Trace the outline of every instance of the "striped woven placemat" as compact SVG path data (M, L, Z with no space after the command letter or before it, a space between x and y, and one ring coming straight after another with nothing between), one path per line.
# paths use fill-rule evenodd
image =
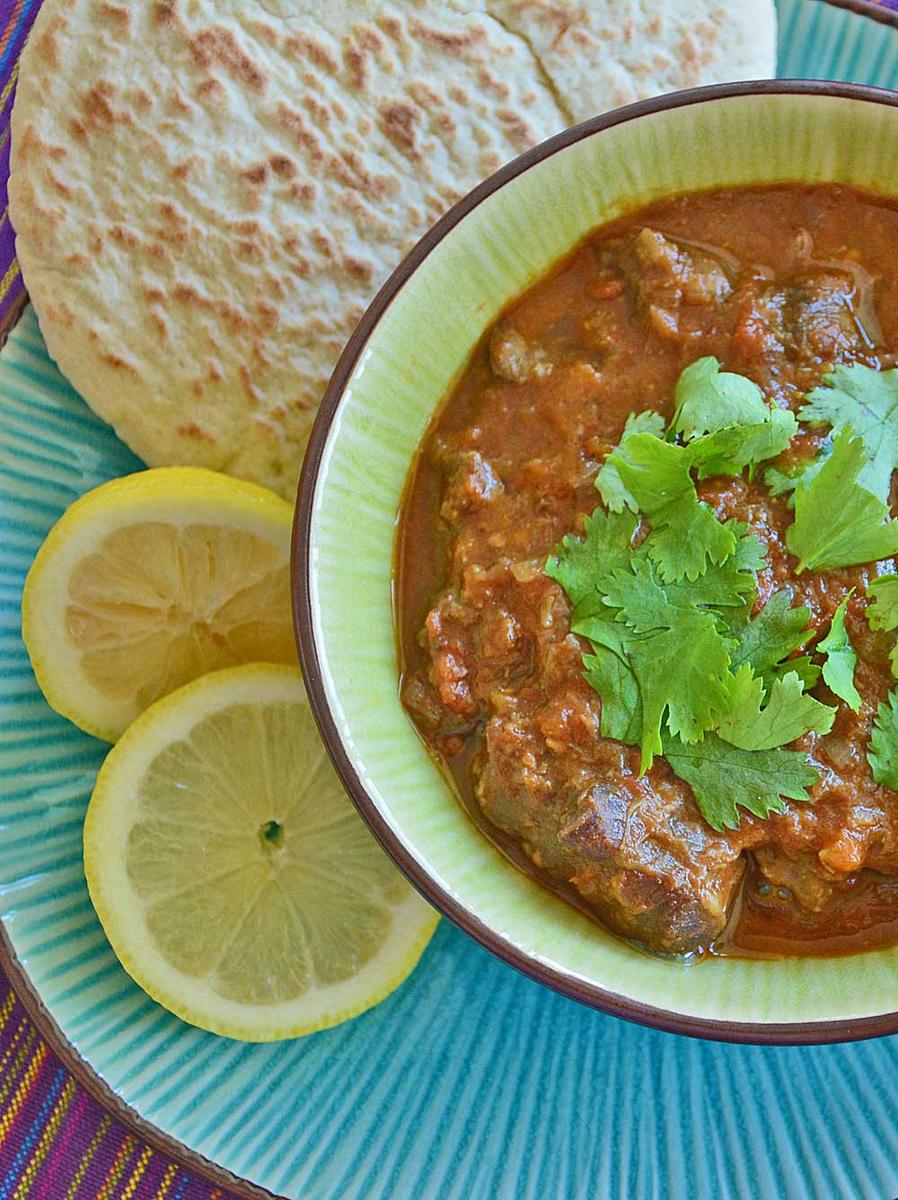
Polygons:
M0 1200L235 1200L233 1194L197 1177L145 1143L111 1115L68 1072L38 1032L5 976L0 975Z
M8 216L7 184L10 151L9 118L12 107L20 53L42 0L0 0L0 207L2 214L0 221L0 330L4 329L20 310L23 300L23 286L15 254L14 235Z

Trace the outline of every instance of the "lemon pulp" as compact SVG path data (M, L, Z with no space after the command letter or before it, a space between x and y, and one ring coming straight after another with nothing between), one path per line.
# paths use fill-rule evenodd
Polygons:
M158 522L143 522L110 532L97 550L78 563L69 580L64 622L88 679L103 695L136 702L140 709L188 681L217 668L255 660L290 663L296 656L290 623L289 569L279 548L252 532L206 525L190 525L180 528Z

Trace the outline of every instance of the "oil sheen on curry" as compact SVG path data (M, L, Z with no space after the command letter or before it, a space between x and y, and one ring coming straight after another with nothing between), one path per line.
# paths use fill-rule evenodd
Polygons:
M477 825L519 867L614 932L657 954L838 954L898 941L898 521L893 521L898 439L898 206L843 187L784 185L677 196L599 229L509 307L486 335L426 434L407 486L398 534L396 587L403 703Z

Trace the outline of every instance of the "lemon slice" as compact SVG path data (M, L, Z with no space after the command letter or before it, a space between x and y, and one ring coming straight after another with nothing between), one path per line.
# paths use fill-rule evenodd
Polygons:
M122 966L148 994L178 1016L209 1031L242 1040L267 1041L296 1036L336 1024L372 1006L397 987L417 963L438 919L389 860L346 796L319 737L296 669L272 664L253 664L212 673L157 702L139 717L110 752L98 776L84 826L85 868L91 899Z
M250 661L296 662L291 625L289 571L292 507L267 489L199 468L161 468L137 473L98 487L74 503L52 529L32 564L23 593L23 635L39 684L51 706L93 735L114 742L138 713L161 696L209 671Z

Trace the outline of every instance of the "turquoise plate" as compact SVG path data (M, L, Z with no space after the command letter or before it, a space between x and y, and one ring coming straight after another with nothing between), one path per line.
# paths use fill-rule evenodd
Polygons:
M753 1200L885 1200L898 1194L898 1125L889 1096L898 1071L898 1037L836 1047L766 1048L702 1042L644 1029L581 1007L521 977L443 921L414 976L385 1003L346 1025L291 1043L245 1046L190 1028L149 1001L117 964L90 907L81 865L81 823L104 747L50 712L37 690L19 635L19 606L24 573L47 530L72 499L97 483L141 466L55 372L29 312L0 356L0 908L6 945L0 951L45 1031L57 1029L114 1096L163 1133L152 1138L177 1153L193 1152L274 1193L303 1200L510 1200L588 1197L664 1200L744 1197ZM898 85L898 29L853 11L812 0L782 0L780 73ZM237 1184L238 1194L260 1195L256 1188Z

